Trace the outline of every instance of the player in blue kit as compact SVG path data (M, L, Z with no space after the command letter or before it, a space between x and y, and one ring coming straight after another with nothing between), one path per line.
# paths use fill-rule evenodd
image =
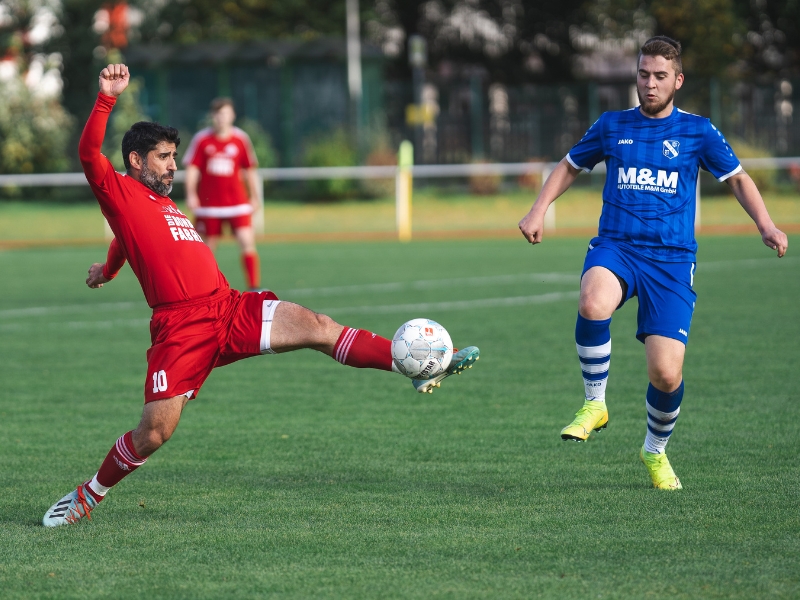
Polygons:
M705 118L674 108L674 94L683 84L680 43L660 35L644 43L638 57L637 90L641 106L624 111L604 113L552 172L528 214L518 224L523 235L532 245L542 242L545 211L573 183L581 171L590 172L599 161L606 161L607 171L598 235L590 242L583 269L575 339L585 387L585 402L573 421L560 432L563 440L583 441L609 424L605 395L611 355L610 323L614 311L635 295L639 300L637 338L644 343L650 383L646 392L647 430L640 456L656 488L670 490L682 488L666 456L665 448L676 422L684 392L682 369L696 297L693 287L697 246L694 235L696 183L700 166L728 184L740 204L756 224L764 243L782 257L788 248L787 236L775 226L752 179L747 175L721 133Z

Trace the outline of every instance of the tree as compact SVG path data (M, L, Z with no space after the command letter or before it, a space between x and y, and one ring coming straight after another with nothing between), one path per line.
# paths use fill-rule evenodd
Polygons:
M728 67L736 61L739 51L735 43L736 37L744 32L744 24L738 15L732 0L660 0L648 2L650 12L656 20L656 32L680 40L685 50L683 61L685 70L695 75L712 76L723 74Z
M60 70L62 57L56 53L45 53L46 41L60 33L56 12L56 2L20 0L6 0L0 13L0 50L2 57L0 96L0 173L29 173L65 170L69 165L67 149L73 121L60 104L62 85Z
M310 38L325 35L343 36L345 32L345 0L334 2L320 0L295 0L291 2L276 0L245 0L238 2L220 2L216 0L190 0L183 2L164 2L157 0L139 0L133 3L145 13L145 21L140 30L143 40L188 43L208 40L223 41L243 41L255 39ZM372 10L370 3L361 1L362 21L371 17Z
M572 78L571 64L574 50L570 40L570 26L584 18L584 0L566 0L556 3L536 3L519 0L376 0L374 21L365 28L375 42L395 49L392 67L396 73L407 75L407 52L403 43L410 35L418 34L426 38L429 46L429 63L434 70L445 62L484 66L491 79L513 83L532 80L563 80Z
M754 2L750 0L734 0L739 16L746 24L746 34L739 39L742 47L742 58L745 62L743 75L748 77L759 76L768 76L795 77L800 76L800 3L796 0L762 0Z

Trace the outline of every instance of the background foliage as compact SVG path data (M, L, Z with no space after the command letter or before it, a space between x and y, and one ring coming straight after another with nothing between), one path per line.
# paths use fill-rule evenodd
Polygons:
M611 46L627 49L653 34L666 34L680 39L685 48L685 66L689 73L733 79L766 81L800 76L800 4L795 0L569 0L547 4L525 0L361 0L362 38L380 46L387 58L386 71L388 79L410 80L406 42L411 35L422 35L428 42L430 72L480 72L487 81L511 84L566 81L584 76L576 66L581 57L604 52ZM6 0L0 4L0 57L16 63L21 78L26 76L37 56L58 57L64 93L56 100L74 119L63 117L55 103L36 106L23 100L12 100L7 106L20 114L20 133L3 130L10 151L1 168L35 171L78 168L73 152L70 165L56 155L63 152L64 135L72 135L68 145L76 143L79 129L70 128L70 123L82 123L92 106L98 70L110 59L108 43L96 27L97 10L117 3L98 0ZM343 36L345 32L345 3L304 0L289 3L270 0L248 0L244 2L133 0L128 4L138 15L128 35L128 43L157 42L181 44L206 40L237 41L270 38L310 39L322 36ZM47 112L54 128L33 116L36 110ZM39 149L24 149L34 132ZM9 86L3 81L4 94Z

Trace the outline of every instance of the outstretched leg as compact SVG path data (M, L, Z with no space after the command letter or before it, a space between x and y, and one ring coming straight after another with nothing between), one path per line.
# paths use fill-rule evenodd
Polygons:
M148 457L165 443L171 436L177 427L183 408L188 400L187 396L183 395L167 399L154 401L146 404L138 427L120 437L112 447L94 477L60 500L49 509L43 519L43 526L52 527L77 522L83 517L91 518L90 513L103 498L108 490L145 463Z
M271 330L269 334L269 348L262 351L278 353L305 348L310 348L326 354L343 364L358 368L370 368L400 373L392 358L391 349L391 341L368 331L342 326L326 315L316 313L299 305L280 301L271 320ZM479 359L480 353L477 347L469 346L455 353L445 371L430 379L424 380L413 380L414 389L420 393L431 393L435 387L439 387L443 379L451 375L458 374L469 368Z
M332 357L340 363L358 368L369 368L397 372L391 356L391 341L368 331L351 328L339 324L329 317L312 311L299 305L288 302L280 302L276 307L271 326L269 345L272 352L281 353L307 348L316 350Z

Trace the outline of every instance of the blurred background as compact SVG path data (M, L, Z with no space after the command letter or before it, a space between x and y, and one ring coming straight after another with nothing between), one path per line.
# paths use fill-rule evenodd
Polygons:
M725 134L741 158L800 157L800 120L793 115L800 93L800 4L791 0L611 0L546 3L521 0L321 0L222 2L211 0L133 0L125 3L82 0L1 0L0 5L0 174L63 173L79 171L77 141L96 94L98 72L107 62L127 62L134 82L115 109L106 141L106 153L121 168L120 143L123 132L136 120L155 120L178 127L185 145L196 131L208 124L208 104L215 96L233 97L241 127L251 135L261 167L396 166L399 143L410 140L416 165L546 162L559 160L603 111L625 109L637 104L634 83L637 49L650 36L661 33L682 41L686 83L675 99L682 109L709 117ZM265 181L266 234L314 233L314 228L347 232L392 231L395 180L362 178L271 181ZM523 175L473 175L414 180L415 231L512 230L541 185L541 173ZM47 236L38 217L39 232L26 230L23 203L90 204L87 186L46 185L26 187L0 184L0 240ZM800 185L800 159L752 171L779 223L800 223L796 198ZM558 228L590 228L597 219L602 173L582 178L575 192L560 202ZM748 219L737 207L710 204L703 213L703 226L744 226ZM69 214L52 226L54 237L93 237L92 226L69 222ZM702 197L726 199L726 186L702 179Z

